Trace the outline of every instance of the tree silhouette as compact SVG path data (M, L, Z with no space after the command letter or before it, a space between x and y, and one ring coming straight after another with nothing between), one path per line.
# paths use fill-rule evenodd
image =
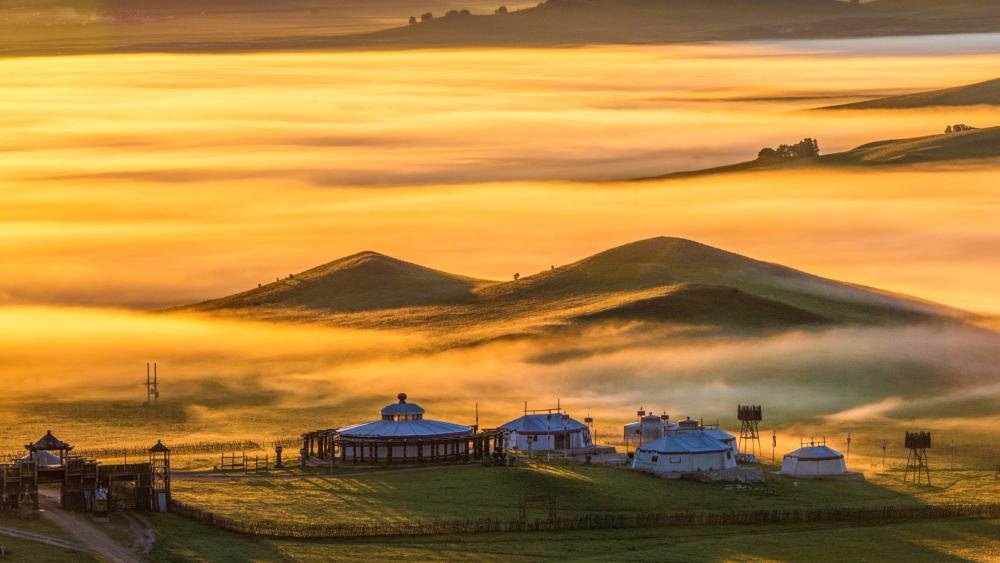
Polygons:
M507 14L509 9L505 6L501 6L495 10L495 14Z
M819 156L820 152L818 142L812 138L806 138L794 145L782 144L775 148L765 148L760 151L757 158L758 162L767 164L802 158L809 158Z
M519 273L515 273L513 277L515 281L519 280L520 276L520 274Z
M409 24L412 25L414 25L418 23L418 21L416 17L414 16L410 16L409 20Z
M432 13L428 12L421 15L420 20L422 22L427 22L432 21L434 17Z

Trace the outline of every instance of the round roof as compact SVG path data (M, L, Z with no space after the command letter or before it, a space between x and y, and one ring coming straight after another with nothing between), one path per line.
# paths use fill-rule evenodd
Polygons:
M436 437L438 438L468 435L472 433L472 427L447 422L425 419L399 421L391 420L380 420L353 425L341 428L336 431L342 436L356 438L391 438L395 439Z
M470 426L422 418L425 410L416 404L407 403L407 394L399 393L397 403L391 404L381 409L382 419L348 426L337 429L338 434L344 437L376 439L438 438L455 437L470 435L474 429Z
M796 458L801 461L820 461L842 459L844 455L826 446L810 446L800 448L783 456Z
M388 405L382 408L380 412L383 415L422 415L426 411L418 405L406 402L407 397L406 393L399 393L397 397L399 402Z

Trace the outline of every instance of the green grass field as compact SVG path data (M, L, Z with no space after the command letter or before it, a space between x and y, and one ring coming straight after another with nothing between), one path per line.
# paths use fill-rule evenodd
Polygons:
M607 561L612 560L635 561L896 561L907 562L996 561L1000 554L1000 520L941 520L879 525L858 525L830 523L759 526L692 527L665 529L609 530L550 533L526 533L326 540L257 540L225 532L172 515L157 515L154 519L159 539L151 557L159 561L327 561L394 560L442 561L452 560L527 561Z
M622 469L574 462L552 462L532 466L496 467L461 466L381 472L368 475L312 476L297 478L264 477L223 479L174 479L175 498L220 514L247 520L288 521L306 523L354 523L414 520L459 520L485 518L513 519L518 516L522 498L553 495L558 516L571 517L585 514L796 507L905 505L1000 500L1000 484L990 470L961 468L955 470L935 469L933 486L904 484L898 471L871 474L868 481L795 480L784 476L769 474L766 482L743 490L726 488L723 484L668 480ZM529 517L546 517L548 509L546 502L528 502Z
M226 478L209 480L177 479L174 483L175 498L235 518L317 523L348 523L409 520L452 520L482 518L517 518L522 497L553 494L558 516L567 517L589 513L625 513L635 511L711 510L794 507L907 505L1000 500L1000 485L989 457L957 457L954 470L943 450L932 462L933 486L902 483L901 459L889 457L888 471L869 470L866 481L796 480L768 473L767 482L739 491L720 484L667 480L616 468L564 461L507 467L458 466L368 473L343 469L340 476ZM233 556L271 560L413 559L418 560L503 560L752 561L995 561L1000 555L1000 520L954 519L890 523L827 523L676 527L672 528L311 540L251 540L170 516L157 519L157 526L169 530L156 552L167 558L193 557L221 561ZM855 467L878 465L881 459L872 448L860 447L853 455ZM528 501L528 518L543 518L548 514L544 501ZM193 543L175 539L175 534L199 538Z

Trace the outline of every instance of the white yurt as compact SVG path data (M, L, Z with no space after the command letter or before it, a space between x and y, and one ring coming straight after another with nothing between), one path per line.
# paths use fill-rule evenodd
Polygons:
M782 461L781 474L800 477L811 477L841 475L847 473L844 455L824 445L815 445L802 447L785 455Z
M531 441L530 449L534 451L563 450L585 448L593 445L591 439L589 428L584 424L553 408L553 412L526 412L523 416L499 426L510 433L508 447L515 450L527 451Z
M736 437L724 431L714 427L705 427L699 421L687 418L678 423L675 430L679 432L701 432L717 440L730 447L734 456L738 456L739 452Z
M683 432L671 432L659 439L639 447L636 451L631 469L664 475L736 468L736 457L729 446L701 431L685 431Z
M473 434L473 428L469 426L424 418L425 409L414 403L408 403L406 393L399 393L398 402L386 406L380 410L381 419L336 429L343 442L343 455L347 460L355 457L355 448L359 449L358 456L375 461L392 459L401 461L422 458L429 458L440 455L456 455L465 453L467 446L465 440L455 440Z

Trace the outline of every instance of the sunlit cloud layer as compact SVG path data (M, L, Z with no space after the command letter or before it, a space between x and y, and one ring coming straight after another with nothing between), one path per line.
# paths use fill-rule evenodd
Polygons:
M976 311L1000 312L993 282L997 274L996 164L864 174L827 172L646 184L592 183L752 159L760 147L814 135L827 153L873 140L938 132L946 123L997 124L1000 111L985 107L907 112L812 112L799 110L867 95L949 86L991 78L1000 64L998 53L875 55L871 49L845 56L826 44L758 44L653 47L230 55L134 55L0 60L0 302L160 307L226 294L366 248L456 272L499 280L571 261L608 247L657 234L682 236L832 277L901 291ZM586 183L551 183L572 178Z

